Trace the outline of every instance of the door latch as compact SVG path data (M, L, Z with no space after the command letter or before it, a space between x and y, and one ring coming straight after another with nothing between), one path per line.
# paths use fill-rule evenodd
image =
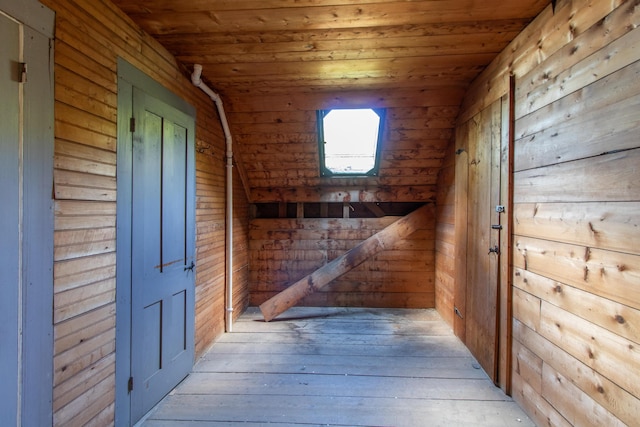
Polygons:
M496 212L500 213L504 213L506 210L504 205L496 205L495 210Z
M184 268L184 271L190 270L188 271L193 271L195 267L195 262L194 264L193 260L189 266Z
M455 314L457 316L462 319L464 319L464 316L461 315L463 314L459 312L461 311L457 309L459 308L454 305L453 307L453 311Z
M462 314L459 309L455 306L454 305L454 310L455 316L456 314L459 318L464 319L463 315Z
M499 252L499 248L496 244L494 247L490 248L489 249L489 254L494 253L498 254Z

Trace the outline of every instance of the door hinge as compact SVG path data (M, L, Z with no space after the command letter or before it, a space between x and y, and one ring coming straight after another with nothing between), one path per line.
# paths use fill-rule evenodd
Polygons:
M133 377L130 377L127 384L128 392L131 392L133 389Z
M133 117L131 118L130 119L130 132L133 133L135 132L135 118Z
M19 83L26 83L27 81L27 64L25 63L19 63L18 65Z

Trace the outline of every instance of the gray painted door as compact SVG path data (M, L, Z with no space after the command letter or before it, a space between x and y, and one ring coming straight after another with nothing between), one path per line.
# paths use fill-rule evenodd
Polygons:
M134 89L133 107L135 120L135 130L133 135L132 192L132 338L131 347L133 388L131 398L131 423L137 421L190 372L194 358L194 151L191 134L195 130L192 118L140 90Z
M23 1L19 6L0 0L0 23L0 368L0 412L2 425L47 425L51 423L52 412L53 328L52 322L53 274L53 205L51 194L53 171L53 54L48 36L34 29L53 30L53 14L47 14L41 5L34 9L42 13L28 13L27 8L36 1ZM19 65L20 61L27 63L30 71L27 79L23 79Z
M19 346L18 324L19 320L20 260L20 178L19 116L19 105L18 98L19 84L16 77L17 65L19 58L19 25L0 14L0 90L2 98L0 105L0 201L0 257L0 411L2 422L11 425L17 425L19 370L18 372Z

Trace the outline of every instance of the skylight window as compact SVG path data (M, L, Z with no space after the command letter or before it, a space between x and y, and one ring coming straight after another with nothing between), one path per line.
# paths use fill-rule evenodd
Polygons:
M378 174L380 148L384 111L376 109L334 109L318 111L319 144L321 167L321 175L325 176L344 175L369 176Z

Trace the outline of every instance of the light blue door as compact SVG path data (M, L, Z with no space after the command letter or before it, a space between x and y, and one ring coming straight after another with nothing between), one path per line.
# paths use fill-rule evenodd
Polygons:
M19 347L18 323L19 319L20 261L20 181L19 110L17 68L19 56L19 25L0 14L0 91L2 98L0 105L0 201L0 257L0 411L2 422L8 425L16 425L18 410L18 375Z
M131 249L132 289L132 311L131 356L132 360L131 423L136 422L190 372L194 359L194 238L195 234L194 223L195 182L194 167L194 122L192 118L151 96L134 88L133 106L134 116L132 179L132 245Z
M53 303L53 204L51 196L53 169L53 53L48 34L53 31L54 19L53 12L38 8L41 13L30 13L38 2L27 0L14 4L7 0L0 0L0 425L49 425L52 419L53 333L52 315Z

